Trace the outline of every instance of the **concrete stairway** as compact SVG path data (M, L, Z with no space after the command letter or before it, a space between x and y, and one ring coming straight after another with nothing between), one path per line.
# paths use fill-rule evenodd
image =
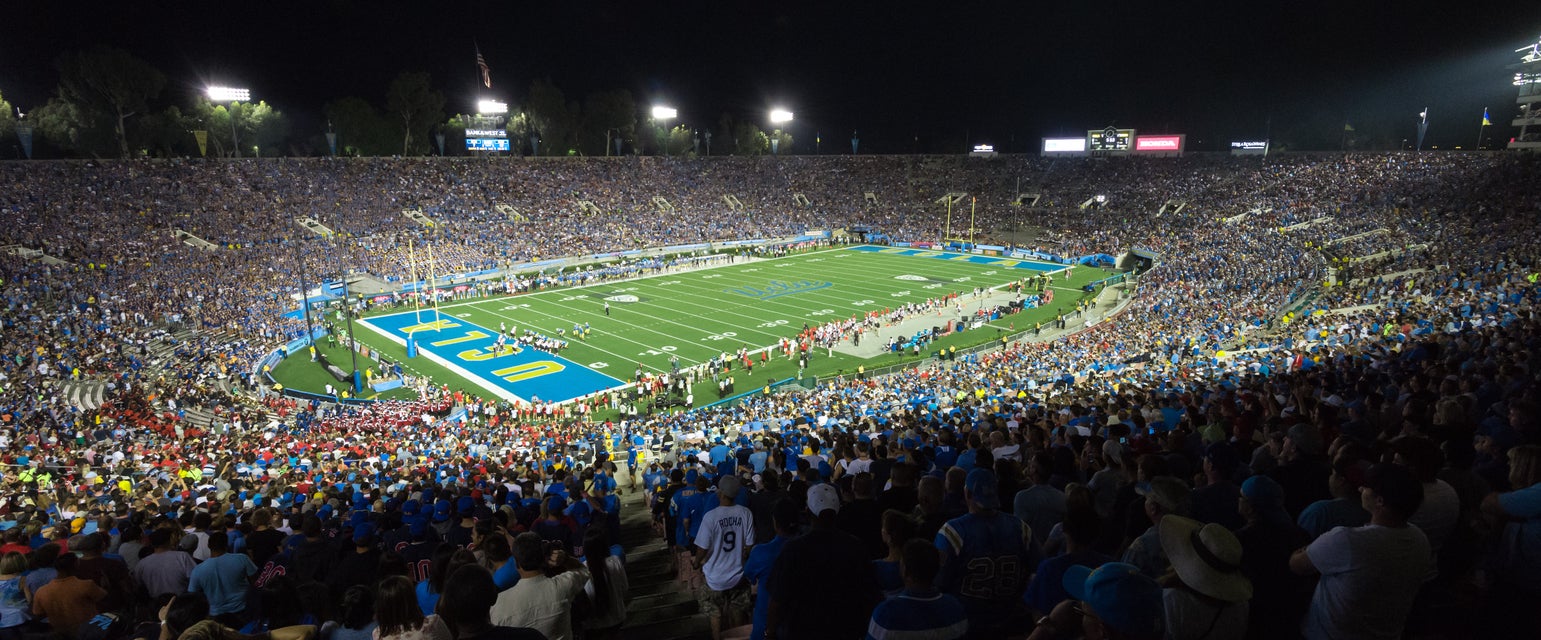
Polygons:
M653 531L651 516L642 492L629 492L622 496L621 543L625 550L631 600L628 610L628 619L621 631L622 640L709 640L711 636L708 618L701 614L693 594L681 583L674 579L675 562L663 540Z

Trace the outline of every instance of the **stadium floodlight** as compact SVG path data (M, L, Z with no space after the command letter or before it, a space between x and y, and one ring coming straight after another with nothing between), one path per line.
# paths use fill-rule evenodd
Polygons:
M670 120L677 117L677 109L666 106L654 106L651 110L652 118L656 120Z
M245 102L250 100L250 90L244 88L216 87L207 87L206 92L209 99L213 102L219 103L230 102Z
M479 100L477 106L479 114L504 114L508 112L508 104L494 100Z
M794 118L794 114L790 111L778 108L770 111L769 116L770 122L774 124L780 124L792 121Z

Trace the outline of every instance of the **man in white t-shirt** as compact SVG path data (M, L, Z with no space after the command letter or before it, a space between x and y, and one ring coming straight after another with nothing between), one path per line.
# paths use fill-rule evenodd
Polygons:
M722 629L737 626L743 622L751 606L748 583L743 577L743 564L755 542L753 515L748 508L736 505L735 500L741 488L741 481L735 476L727 475L719 481L717 496L719 505L705 514L694 542L697 547L694 563L705 575L705 586L698 595L702 611L709 616L714 640L720 640Z
M1307 639L1328 638L1379 638L1393 640L1401 638L1412 604L1423 583L1433 575L1434 563L1428 539L1421 530L1407 522L1423 501L1423 486L1407 468L1394 464L1377 464L1368 471L1360 493L1363 506L1371 515L1370 525L1354 528L1337 526L1291 556L1290 569L1301 575L1321 574L1301 632Z

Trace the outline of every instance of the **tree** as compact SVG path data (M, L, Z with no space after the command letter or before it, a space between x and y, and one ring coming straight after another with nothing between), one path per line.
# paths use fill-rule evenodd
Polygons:
M394 125L379 114L376 109L363 99L355 97L345 97L326 104L323 109L331 131L336 133L339 154L353 156L384 156L392 153L396 132Z
M580 118L580 110L576 103L569 104L562 91L545 78L532 83L526 112L533 135L538 135L542 143L541 148L546 149L549 155L563 155L576 146L576 131Z
M691 151L692 145L692 133L690 129L684 125L680 125L673 128L669 133L667 150L670 155L677 156L682 156Z
M141 148L149 155L159 157L174 157L187 154L190 144L195 141L191 132L197 125L196 121L185 115L174 105L162 111L145 115L140 121L135 138L136 148Z
M99 157L112 154L114 143L113 131L100 114L93 115L70 101L55 97L28 114L28 119L36 129L36 135L60 151L82 155Z
M393 80L387 92L387 111L396 121L402 140L402 155L422 154L428 152L428 134L432 126L444 120L443 108L445 103L443 95L431 89L431 76L426 72L404 72Z
M773 138L777 141L775 150L777 154L790 154L794 140L791 134L781 129L776 129L766 140Z
M120 157L129 157L127 121L130 117L146 112L150 101L159 95L165 84L165 76L146 63L120 50L104 48L88 52L64 55L57 61L60 74L59 96L88 118L93 114L104 114L110 119L118 143Z
M753 156L764 155L769 150L769 138L759 127L754 124L746 122L738 122L733 129L733 140L735 148L734 153L738 155L749 155Z
M271 150L280 148L288 133L287 117L263 101L252 103L235 102L228 105L216 105L201 96L195 103L189 120L208 132L209 143L214 147L215 155L223 156L228 155L234 156L238 145L249 150L259 150L265 147Z
M591 94L584 101L580 139L580 146L586 154L602 156L614 153L614 138L627 139L635 136L636 116L636 105L629 91L623 90L614 90Z
M15 112L15 108L0 95L0 148L4 148L4 145L11 143L14 135L16 119Z

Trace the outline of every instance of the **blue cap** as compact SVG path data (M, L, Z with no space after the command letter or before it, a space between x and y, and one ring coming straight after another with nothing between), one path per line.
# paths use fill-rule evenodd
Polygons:
M475 507L475 502L470 496L464 496L457 499L455 506L456 513L462 517L471 515Z
M368 512L355 510L350 515L349 522L349 526L355 528L367 522L369 516Z
M989 509L1000 509L1000 504L998 479L992 470L983 468L977 468L970 471L966 477L965 488L969 494L972 501L982 508Z
M414 537L420 537L426 534L428 529L428 521L426 517L421 516L412 518L408 522L409 534Z
M418 500L407 500L401 507L402 514L409 516L416 515L420 509L420 504Z
M367 496L361 492L354 492L352 499L352 504L355 509L367 509L369 504Z
M1122 633L1142 637L1160 637L1164 616L1164 603L1162 589L1154 580L1144 575L1134 565L1113 561L1094 570L1082 565L1071 566L1063 576L1062 585L1071 598L1082 601L1105 624Z
M367 521L354 527L353 534L353 539L355 543L364 544L372 541L375 530L375 526Z
M1260 508L1281 506L1283 501L1283 488L1279 483L1267 476L1252 476L1241 485L1241 492L1254 507Z
M443 522L448 520L452 511L452 504L446 499L436 502L433 518L433 522Z
M317 516L320 520L325 521L331 517L334 511L333 507L329 504L325 504L317 511Z

